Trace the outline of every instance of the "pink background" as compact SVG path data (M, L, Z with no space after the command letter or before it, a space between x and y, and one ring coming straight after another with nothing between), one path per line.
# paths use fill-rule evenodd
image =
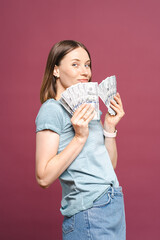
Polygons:
M159 0L110 1L106 0L46 0L0 0L0 6L1 42L0 46L1 58L1 92L0 96L1 100L0 123L1 128L0 151L0 181L1 185L0 194L0 240L28 240L61 239L61 227L62 217L59 210L61 198L61 188L58 180L47 189L41 189L37 184L35 178L35 118L40 107L39 92L48 53L53 44L64 39L73 39L83 42L88 48L91 53L93 70L93 81L101 82L106 76L117 75L118 89L122 98L126 115L119 124L117 141L119 153L118 166L116 171L125 196L125 202L128 240L142 240L159 239L160 233L159 217L160 213L160 193L159 188L160 150L160 119L159 95L160 81L160 66L159 62L160 54L160 16L159 12L160 6ZM101 101L101 108L104 113L106 109Z

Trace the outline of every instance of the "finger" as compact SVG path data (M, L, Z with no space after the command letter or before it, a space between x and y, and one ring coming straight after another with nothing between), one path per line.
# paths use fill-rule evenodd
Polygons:
M111 103L110 102L110 106L109 107L113 109L115 111L116 115L114 116L118 116L117 115L120 111L118 108Z
M112 104L110 104L110 107L116 112L119 117L122 117L124 115L124 111L123 108L119 108L117 104L117 106L115 106Z
M72 119L73 117L73 119L77 117L82 110L86 107L88 107L88 104L84 103L85 104L80 105L76 110L74 113Z
M114 95L114 99L118 102L118 104L122 106L122 103L121 98L119 93L117 93L115 97Z
M76 116L74 120L76 122L78 122L81 118L85 117L84 116L91 107L92 111L93 111L91 104L87 104Z
M121 107L121 105L116 101L112 99L111 101L110 99L110 104L111 104L116 107L120 109Z
M94 112L95 108L91 105L87 112L81 117L85 120Z
M117 92L117 96L121 98L119 92Z
M95 111L93 111L90 116L89 116L85 122L87 124L93 119L95 115Z
M80 126L84 124L85 122L86 121L82 118L80 119L75 123L79 125L77 126Z

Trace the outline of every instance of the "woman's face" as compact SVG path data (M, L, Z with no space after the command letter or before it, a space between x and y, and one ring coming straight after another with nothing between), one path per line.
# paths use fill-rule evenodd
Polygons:
M55 66L54 71L54 75L56 75L58 77L57 82L57 88L61 89L61 91L65 91L64 90L72 85L82 82L87 82L90 80L91 76L90 59L87 52L82 48L80 47L73 50L64 56L64 57L61 61L59 66Z

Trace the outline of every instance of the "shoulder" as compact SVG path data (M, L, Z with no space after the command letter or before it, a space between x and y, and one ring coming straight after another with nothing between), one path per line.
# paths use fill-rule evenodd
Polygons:
M62 107L59 102L55 100L52 98L53 99L49 99L42 104L40 108L38 113L37 118L41 115L44 114L47 116L48 115L57 114L55 115L59 114L57 115L63 115L63 111Z
M59 130L62 128L65 122L65 112L63 108L59 102L53 99L48 99L47 101L42 104L40 108L35 121L36 125L36 131L38 131L46 129L50 129L55 131L55 128L59 128ZM60 131L59 132L60 134Z

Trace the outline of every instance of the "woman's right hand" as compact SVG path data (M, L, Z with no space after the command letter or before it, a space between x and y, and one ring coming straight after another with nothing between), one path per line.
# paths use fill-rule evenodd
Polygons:
M93 119L94 115L95 115L94 108L91 104L83 104L78 108L77 109L73 115L72 119L71 117L71 122L75 131L75 137L76 137L82 141L86 141L88 137L89 133L89 129L88 126L89 122Z

